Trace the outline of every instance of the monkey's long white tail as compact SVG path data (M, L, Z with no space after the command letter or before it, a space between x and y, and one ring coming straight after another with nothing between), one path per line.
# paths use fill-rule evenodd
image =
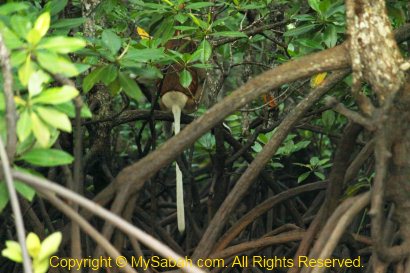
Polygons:
M185 228L184 202L183 187L183 180L182 173L177 163L176 164L176 195L177 203L176 202L177 209L177 217L178 229L181 233L184 232ZM172 106L172 110L174 117L174 129L175 135L179 133L180 131L180 127L181 109L179 105L175 104L173 105Z

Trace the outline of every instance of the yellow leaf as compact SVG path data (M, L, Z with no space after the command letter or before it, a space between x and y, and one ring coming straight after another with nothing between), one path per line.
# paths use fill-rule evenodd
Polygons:
M33 111L31 114L32 130L37 141L40 145L42 147L46 147L48 144L50 140L50 132L48 128Z
M50 14L49 12L45 12L39 16L36 21L33 29L37 31L41 39L47 32L49 28L50 24Z
M143 39L150 39L150 35L142 28L141 27L137 27L137 29L136 29L139 36Z
M31 232L27 235L26 242L26 244L28 252L32 258L38 257L37 256L41 247L41 243L39 238L35 233Z
M311 80L310 84L312 88L315 88L322 84L325 79L327 75L327 72L322 72L324 73L320 73L315 75L311 78Z

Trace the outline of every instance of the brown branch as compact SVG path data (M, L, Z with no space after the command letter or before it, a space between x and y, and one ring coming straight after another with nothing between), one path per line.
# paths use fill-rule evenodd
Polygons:
M304 192L324 189L328 186L326 182L318 182L309 184L290 189L286 191L280 193L266 200L258 205L237 221L233 227L231 227L219 241L215 247L214 251L220 251L226 247L242 230L256 219L266 212L271 209L276 205L282 202L287 199L291 198Z
M16 109L14 101L13 86L13 81L12 68L10 62L10 58L9 53L5 44L2 34L0 32L0 63L2 68L3 80L3 86L5 99L6 109L7 135L7 141L6 145L7 155L10 162L13 162L14 156L16 149L17 142L16 131Z
M306 98L299 103L285 118L282 123L278 126L276 131L269 142L265 145L262 151L258 154L238 181L222 205L209 225L197 248L194 253L194 258L207 257L214 245L220 232L224 226L229 215L247 192L249 188L252 184L256 177L275 153L294 125L315 102L320 99L322 95L328 91L348 74L348 70L344 70L336 72L327 78L323 84L309 93Z
M229 247L225 249L214 254L210 255L210 257L221 258L225 258L233 256L256 248L260 248L269 246L277 244L281 244L296 241L298 241L302 239L306 232L303 230L295 230L297 231L292 231L284 233L274 236L263 237L259 239L243 243Z

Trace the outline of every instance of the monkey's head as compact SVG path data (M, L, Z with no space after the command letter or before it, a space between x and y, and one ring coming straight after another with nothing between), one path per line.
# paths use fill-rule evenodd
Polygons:
M160 103L161 108L165 110L171 111L172 105L174 103L168 100L179 100L174 102L179 104L181 109L185 113L191 113L197 110L201 96L202 89L199 85L199 76L197 70L189 68L187 69L192 77L192 81L190 85L186 88L181 85L179 77L179 73L183 70L182 66L178 64L174 64L169 66L165 75L162 82L160 93L161 98ZM170 92L172 92L172 97L171 94L165 95ZM185 101L183 105L180 102Z

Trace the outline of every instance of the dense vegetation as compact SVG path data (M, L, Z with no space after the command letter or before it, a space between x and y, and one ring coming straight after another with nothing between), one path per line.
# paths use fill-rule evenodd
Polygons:
M331 268L336 272L410 272L410 218L406 213L410 206L409 163L407 157L409 82L407 78L410 33L408 1L385 1L377 0L369 4L364 1L318 0L299 1L289 0L235 0L229 1L157 0L34 0L30 1L10 1L0 6L0 55L2 72L0 76L0 151L2 166L0 172L0 249L4 249L0 258L0 271L5 272L47 272L51 254L72 258L109 256L150 257L155 254L165 257L189 256L195 259L210 257L223 259L228 269L215 267L212 272L268 272L268 266L235 264L235 255L259 255L290 259L308 255L313 258L361 258L363 268ZM160 105L160 90L167 84L166 75L176 64L180 69L173 76L184 89L197 84L202 95L195 101L195 112L182 115L183 128L180 134L171 138L172 114ZM186 231L180 234L176 226L175 161L180 166L184 179ZM317 268L300 268L283 265L275 269L279 272L322 272ZM14 241L26 240L25 231L29 234L23 248ZM171 270L171 268L150 268L150 272ZM61 266L49 272L69 272ZM124 273L141 269L127 266ZM101 268L100 272L112 272L113 268Z

